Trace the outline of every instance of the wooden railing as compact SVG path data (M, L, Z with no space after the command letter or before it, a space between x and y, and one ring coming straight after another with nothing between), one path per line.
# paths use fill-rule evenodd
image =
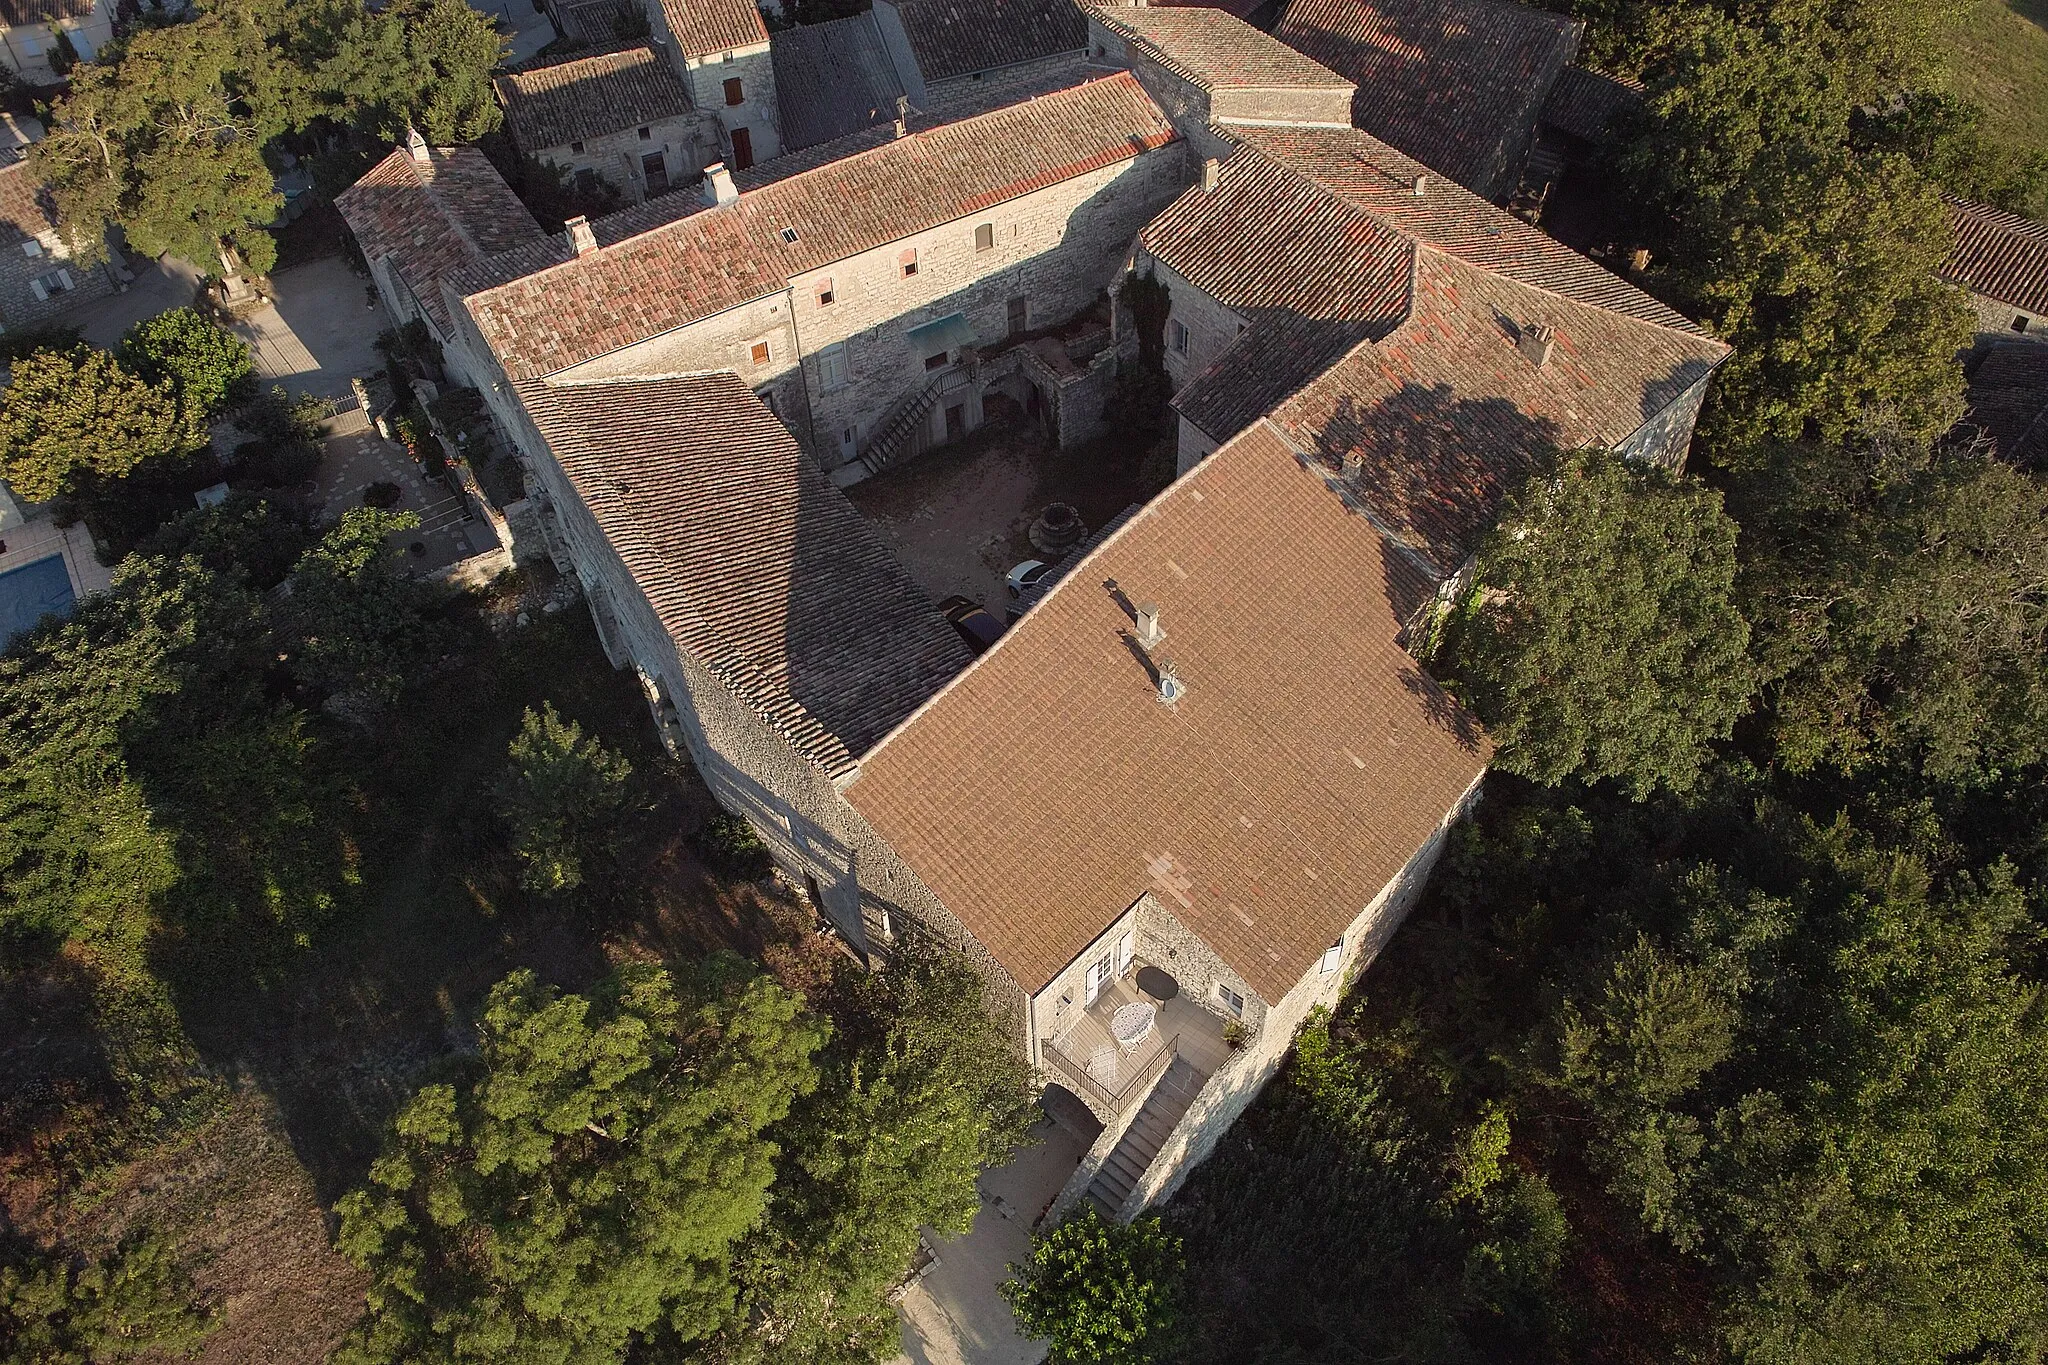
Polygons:
M1084 1060L1069 1057L1054 1040L1046 1044L1042 1052L1062 1080L1085 1099L1090 1100L1114 1114L1121 1114L1130 1106L1141 1101L1177 1053L1179 1034L1174 1034L1154 1050L1128 1078L1121 1078L1114 1091L1088 1073Z

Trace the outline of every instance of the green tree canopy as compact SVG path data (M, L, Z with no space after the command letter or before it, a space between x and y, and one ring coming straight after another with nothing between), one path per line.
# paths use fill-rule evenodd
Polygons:
M73 488L82 476L120 477L149 460L184 454L195 444L169 384L151 384L124 369L111 354L82 344L67 351L37 351L15 362L10 383L0 395L0 475L20 497L41 502Z
M161 1239L145 1234L132 1238L102 1260L73 1269L60 1257L9 1252L0 1269L0 1365L81 1365L156 1356L191 1357L219 1322L192 1301L192 1286Z
M189 427L203 431L207 420L222 413L248 386L254 367L248 344L195 308L173 309L134 324L123 337L118 354L122 364L153 386L168 385L178 398Z
M509 745L511 769L497 790L499 811L511 829L513 848L522 865L522 881L529 889L551 895L574 890L609 857L614 849L616 822L626 800L631 764L592 737L585 740L580 725L562 720L551 703L544 703L542 713L526 709L522 726Z
M432 589L400 572L397 552L387 537L418 526L415 513L391 513L372 508L353 508L345 512L339 524L301 558L288 579L290 593L282 615L296 643L289 665L308 684L340 692L353 692L388 702L419 674L440 636L424 613L432 601Z
M371 1168L369 1184L342 1200L340 1247L371 1275L368 1318L336 1358L344 1362L479 1361L498 1365L619 1359L634 1341L689 1342L712 1332L731 1309L731 1249L766 1207L776 1149L764 1134L817 1079L812 1057L828 1033L798 999L736 960L721 957L681 984L651 964L623 967L590 996L561 995L520 971L495 987L482 1019L480 1073L471 1083L428 1085L399 1115L390 1149Z
M1707 742L1726 737L1754 690L1747 627L1733 603L1736 527L1707 488L1603 452L1575 452L1561 457L1513 499L1479 554L1474 585L1449 632L1450 664L1463 690L1502 745L1498 766L1550 784L1571 776L1619 779L1640 794L1659 784L1688 787L1707 758Z
M1025 1333L1048 1340L1052 1360L1062 1365L1142 1365L1155 1359L1175 1321L1183 1256L1180 1239L1165 1229L1158 1215L1148 1215L1127 1226L1104 1220L1091 1204L1086 1205L1034 1240L1030 1257L1003 1289Z

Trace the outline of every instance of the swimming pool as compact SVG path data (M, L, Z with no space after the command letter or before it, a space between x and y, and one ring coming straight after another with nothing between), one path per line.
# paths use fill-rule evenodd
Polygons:
M0 574L0 648L4 648L20 633L34 626L47 614L67 615L75 599L69 575L61 555L53 555Z

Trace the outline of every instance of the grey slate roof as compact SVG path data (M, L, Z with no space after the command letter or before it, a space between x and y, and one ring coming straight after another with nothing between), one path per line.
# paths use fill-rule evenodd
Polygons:
M1590 143L1603 144L1613 139L1615 121L1628 112L1642 108L1646 88L1640 83L1578 66L1567 66L1558 76L1542 109L1542 121L1548 127Z
M860 515L737 375L723 372L564 386L524 382L517 391L594 518L679 648L707 667L800 753L835 778L852 770L858 758L971 661L967 648Z
M1972 427L1991 443L1995 456L2024 469L2048 468L2048 345L2020 342L1993 346L1980 358L1970 376L1967 394L1969 407L1965 425Z
M833 21L774 32L771 49L782 122L782 144L787 152L835 139L893 119L898 97L908 93L893 66L871 11Z

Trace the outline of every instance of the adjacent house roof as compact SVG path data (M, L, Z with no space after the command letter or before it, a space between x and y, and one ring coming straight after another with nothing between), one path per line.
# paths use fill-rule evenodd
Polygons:
M1281 40L1357 83L1353 122L1439 171L1490 196L1513 187L1503 181L1521 169L1509 163L1522 152L1553 81L1577 51L1584 23L1507 0L1290 0L1274 32Z
M835 777L970 661L965 646L864 520L740 379L725 372L577 385L520 384L519 395L605 535L679 647L705 665L803 754Z
M1205 7L1156 8L1095 5L1089 15L1118 34L1150 60L1203 89L1345 89L1353 82L1221 9Z
M846 797L1027 992L1042 988L1134 901L1150 891L1268 1001L1278 1001L1426 843L1484 769L1491 748L1478 727L1397 645L1389 586L1409 571L1313 466L1264 423L1247 431L1165 492L1071 572L991 650L864 759ZM1186 694L1171 707L1159 700L1151 667L1131 637L1131 602L1155 602Z
M1991 347L1980 359L1969 377L1967 423L1991 443L1995 456L2024 469L2048 468L2048 344L2015 343Z
M1132 75L1123 72L898 139L889 135L797 174L765 182L743 179L737 202L702 211L553 266L521 258L535 272L473 293L464 302L511 379L553 373L784 288L795 275L1166 145L1178 134Z
M842 137L894 117L897 98L906 94L870 10L851 17L778 31L773 37L772 57L781 116L781 137L784 150L794 150Z
M1087 20L1074 0L889 0L897 11L913 56L926 82L932 83L1087 47Z
M59 225L54 202L47 187L37 178L25 160L17 159L0 166L0 245L15 247L18 243L53 231Z
M1542 107L1541 121L1551 128L1590 143L1601 144L1612 140L1616 120L1627 112L1642 108L1646 91L1642 82L1609 75L1580 66L1568 66L1560 73Z
M336 205L369 260L388 258L404 282L445 335L453 323L440 287L441 278L494 255L546 240L544 232L481 151L472 146L430 149L426 164L416 162L406 147L397 148L336 199Z
M2032 313L2048 313L2048 225L1977 202L1944 195L1957 242L1941 273L1944 278L1967 286L1972 291Z
M680 52L685 58L697 58L767 43L770 39L754 0L661 0L661 9Z
M692 108L688 86L667 60L645 45L507 73L494 81L513 141L530 156L564 145L687 114Z

